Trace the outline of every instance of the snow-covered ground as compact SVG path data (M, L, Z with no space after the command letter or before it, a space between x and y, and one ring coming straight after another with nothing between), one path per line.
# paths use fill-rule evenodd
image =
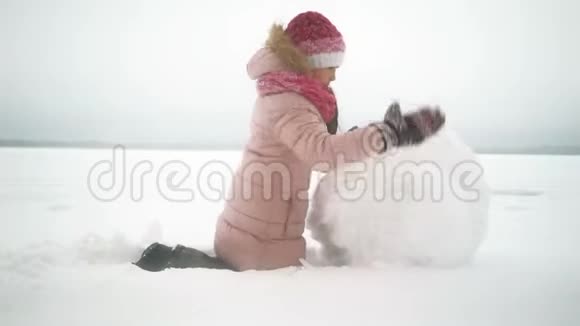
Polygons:
M208 270L171 270L160 273L145 272L127 262L136 259L145 244L155 240L171 244L180 243L202 249L211 250L213 226L222 203L215 189L220 187L221 179L209 173L217 168L224 172L236 166L240 152L206 152L126 150L126 182L117 199L109 202L97 200L88 187L89 171L96 162L112 159L113 150L47 149L22 149L0 148L0 325L225 325L285 325L290 324L361 325L576 325L580 323L580 234L580 202L576 186L580 184L580 156L482 156L487 179L494 190L488 237L471 265L456 269L433 269L380 265L363 268L290 268L267 272L250 271L242 273ZM167 179L171 161L181 161L192 169L180 187L193 192L194 200L178 202L190 193L156 185ZM129 178L132 170L146 169L149 163L152 171L144 175L141 188L137 178ZM114 187L97 195L106 196L119 189ZM141 197L130 192L144 189Z

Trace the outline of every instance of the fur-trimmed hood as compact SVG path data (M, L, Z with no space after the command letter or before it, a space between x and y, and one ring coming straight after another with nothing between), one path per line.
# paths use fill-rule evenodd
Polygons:
M249 77L253 80L257 79L262 75L269 72L287 70L303 73L307 73L310 69L307 58L292 42L288 36L284 32L282 25L274 24L271 28L268 38L263 47L256 52L249 61L247 65L247 72Z

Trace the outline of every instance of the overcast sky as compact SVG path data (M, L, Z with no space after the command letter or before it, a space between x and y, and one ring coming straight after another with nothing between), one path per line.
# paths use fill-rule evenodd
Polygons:
M249 119L255 95L254 83L246 76L245 64L262 44L272 22L286 23L304 9L321 11L335 23L344 36L347 46L344 65L337 71L336 89L343 128L381 118L391 99L398 98L407 109L418 103L440 104L447 114L450 127L459 131L471 145L482 147L523 146L580 146L580 19L580 2L573 0L498 0L476 1L453 0L357 1L257 1L117 0L113 1L43 0L0 0L0 139L47 141L74 141L191 143L222 148L242 145L247 136Z

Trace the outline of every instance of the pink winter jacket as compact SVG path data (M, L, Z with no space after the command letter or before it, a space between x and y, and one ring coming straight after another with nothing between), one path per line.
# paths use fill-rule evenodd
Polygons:
M223 210L218 218L214 241L215 254L238 270L266 270L301 265L299 259L305 257L306 245L303 235L309 202L308 193L312 170L327 171L337 166L337 158L340 154L345 162L359 161L379 154L383 145L381 134L377 128L371 126L336 135L329 134L325 123L315 107L303 97L295 93L282 93L257 98L250 124L250 137L244 149L242 159L234 175ZM271 52L264 48L255 53L247 66L249 77L254 80L264 73L286 69L283 63Z

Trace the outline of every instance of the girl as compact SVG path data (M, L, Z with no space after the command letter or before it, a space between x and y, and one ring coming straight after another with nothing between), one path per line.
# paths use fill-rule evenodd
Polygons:
M249 78L256 81L258 94L250 124L251 135L244 149L241 163L236 170L224 208L217 220L214 241L215 258L182 246L173 249L162 246L169 257L159 265L159 269L176 266L226 268L239 271L250 270L267 270L299 265L306 254L306 244L303 235L308 207L308 191L312 171L327 171L345 163L361 161L400 146L419 144L439 130L446 120L440 110L427 107L402 115L397 105L392 105L381 120L364 127L352 129L348 133L336 134L338 113L335 96L329 84L335 80L335 72L342 62L345 46L341 33L326 17L317 12L310 11L299 14L290 21L285 29L280 25L273 25L264 47L256 52L247 65ZM143 256L150 255L156 251L149 248Z

